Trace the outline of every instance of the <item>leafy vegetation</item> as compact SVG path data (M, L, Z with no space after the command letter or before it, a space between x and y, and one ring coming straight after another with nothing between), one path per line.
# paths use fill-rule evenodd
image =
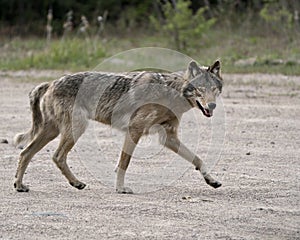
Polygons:
M157 31L161 31L165 36L172 36L175 48L179 50L187 50L187 47L191 47L195 46L195 42L201 40L202 35L206 33L215 22L217 20L213 18L207 19L204 16L204 12L207 10L204 7L199 9L193 14L192 9L189 8L190 4L188 1L178 0L174 7L171 2L167 2L163 7L163 11L165 17L163 21L159 21L159 19L153 15L149 17L154 26ZM191 41L192 38L196 41Z
M104 59L125 50L141 47L162 47L178 50L192 57L204 65L213 61L218 58L222 60L224 72L259 72L293 74L300 74L300 29L299 12L300 2L296 1L271 0L267 1L244 0L240 1L195 1L185 0L152 1L148 0L144 1L133 0L129 2L121 0L103 1L89 0L84 3L73 1L52 1L51 6L45 1L39 1L36 7L31 0L24 2L24 6L19 6L19 1L13 0L1 2L0 19L0 69L66 69L75 71L91 69L99 64ZM23 14L12 17L12 12L16 7ZM52 15L48 14L50 6ZM47 38L45 31L47 22Z

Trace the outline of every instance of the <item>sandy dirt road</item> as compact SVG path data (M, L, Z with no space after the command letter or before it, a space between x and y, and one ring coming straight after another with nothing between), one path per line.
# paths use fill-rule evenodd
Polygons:
M222 187L216 190L208 186L190 164L182 160L173 153L156 146L155 137L143 140L135 158L131 163L128 174L128 182L136 193L132 195L117 195L113 187L114 176L113 167L119 155L119 147L122 141L120 134L103 125L91 123L87 133L83 137L69 155L69 163L78 178L89 185L82 192L70 186L50 159L58 143L56 139L39 152L32 160L25 176L25 182L30 188L29 193L16 193L13 188L14 175L20 150L13 147L11 140L16 133L26 130L30 126L31 118L27 94L37 83L33 77L49 79L58 77L62 72L44 71L30 72L0 72L0 139L8 139L8 144L0 143L0 180L1 184L0 219L0 239L229 239L300 239L300 77L255 74L247 75L224 75L225 84L222 96L223 105L218 109L223 109L225 129L223 140L219 143L222 150L212 174L223 183ZM208 154L213 143L212 123L197 110L186 113L181 126L181 136L190 148L206 161L210 159ZM141 176L143 169L147 172L146 177ZM157 178L150 174L159 173ZM142 158L143 153L149 157Z

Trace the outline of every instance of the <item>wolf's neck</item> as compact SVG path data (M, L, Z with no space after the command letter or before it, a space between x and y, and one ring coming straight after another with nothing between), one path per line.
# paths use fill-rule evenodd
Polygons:
M167 85L176 90L179 92L182 92L182 89L186 82L184 78L185 73L182 71L178 72L174 72L169 74L164 75L165 80Z

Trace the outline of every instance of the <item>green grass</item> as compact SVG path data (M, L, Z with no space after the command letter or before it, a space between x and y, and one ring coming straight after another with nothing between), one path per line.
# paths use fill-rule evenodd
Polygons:
M48 45L45 39L36 38L22 39L18 38L12 39L3 39L0 43L0 69L4 70L37 69L60 69L73 71L90 70L99 64L103 60L120 52L140 47L163 47L175 50L169 38L158 35L152 35L138 32L124 36L110 36L105 39L91 38L80 38L75 36L64 39L53 39ZM285 36L257 36L243 34L241 31L227 31L220 29L213 29L195 44L198 47L188 48L183 52L192 57L201 64L206 65L212 63L215 59L220 58L222 62L223 73L251 73L255 72L266 73L280 73L290 75L300 75L300 39L296 36L292 39ZM255 63L242 66L236 64L237 60L255 58ZM281 64L278 60L282 60Z
M57 40L53 40L48 45L44 39L15 39L6 45L6 53L2 54L0 62L0 68L8 70L31 69L31 68L38 69L59 69L82 70L87 69L92 67L105 57L105 52L102 43L96 40L76 38L66 38L68 39Z
M221 30L216 30L208 33L201 46L201 43L198 51L194 49L190 52L193 57L201 62L205 61L204 64L211 62L217 58L220 58L222 62L224 72L229 73L251 73L255 72L266 73L280 73L290 75L300 75L300 40L295 35L294 39L288 39L285 35L275 36L270 35L268 36L253 36L244 34L237 31L233 32ZM239 60L246 60L254 57L256 59L254 63L243 66L236 64ZM277 63L278 60L282 60L282 64Z

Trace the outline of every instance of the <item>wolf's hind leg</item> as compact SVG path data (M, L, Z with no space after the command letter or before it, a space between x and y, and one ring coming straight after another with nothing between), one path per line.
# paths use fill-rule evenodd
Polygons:
M208 173L205 165L201 159L193 153L182 143L180 141L178 138L176 133L172 132L166 132L166 134L160 135L160 140L161 144L162 144L176 153L185 159L193 164L197 170L199 170L204 178L207 184L215 188L221 187L221 183L220 183L212 178Z
M84 188L85 188L86 184L83 183L78 180L71 171L67 163L67 156L69 152L72 148L76 142L76 141L73 136L72 131L67 131L69 132L62 133L59 145L56 151L53 156L53 160L58 168L61 170L62 174L66 177L70 184L72 186L80 190ZM84 130L79 134L81 135L84 131ZM77 137L79 137L78 134Z
M20 154L20 156L17 170L16 175L16 179L14 185L15 189L19 192L25 192L29 191L29 188L22 184L24 174L29 163L33 156L39 151L48 143L56 137L57 137L59 133L57 129L50 124L48 124L47 127L42 128L40 132L36 135L30 143Z
M67 156L69 152L87 128L88 124L87 112L82 109L78 107L74 107L73 111L72 116L68 115L65 116L64 120L61 124L61 137L59 145L52 158L56 165L61 171L62 173L67 179L70 185L80 190L84 188L87 185L83 183L77 179L71 171L67 163Z

